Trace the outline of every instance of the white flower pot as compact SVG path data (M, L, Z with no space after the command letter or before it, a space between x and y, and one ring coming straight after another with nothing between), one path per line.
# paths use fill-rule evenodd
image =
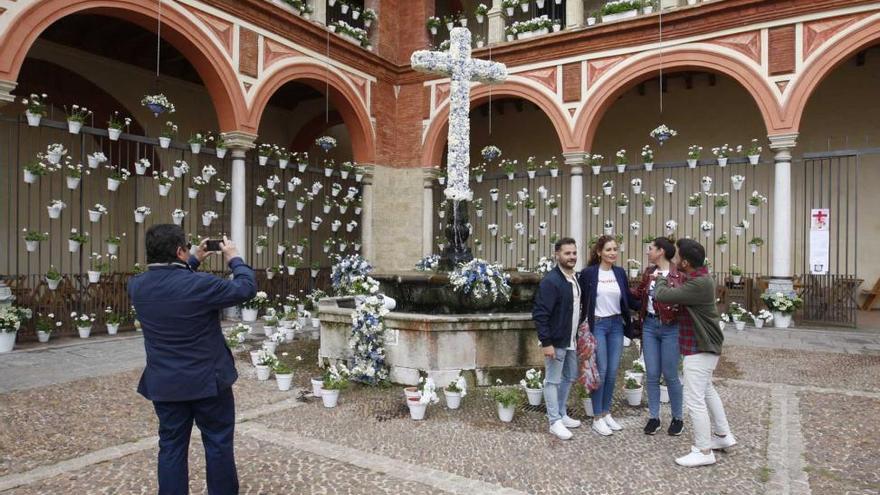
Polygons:
M505 407L501 403L497 403L497 410L499 418L502 422L512 422L514 415L516 407L513 405Z
M626 389L624 390L627 403L631 406L640 406L642 399L642 387L635 389Z
M748 212L750 215L754 215L756 214L758 210L758 206L752 205L750 204L747 206Z
M701 188L704 193L711 191L712 183L708 182L701 182Z
M602 16L603 22L611 22L624 19L636 17L639 14L637 9L630 10L613 14L604 15Z
M618 208L618 213L621 215L626 215L628 207L626 206L618 205L617 210Z
M718 244L719 249L721 253L726 253L727 249L727 244Z
M47 159L51 164L56 165L59 163L63 154L59 152L51 152L47 153Z
M613 228L603 227L603 234L606 235L612 235L613 233Z
M664 188L666 192L666 193L670 193L670 194L674 192L675 185L670 185L664 184Z
M256 376L258 381L265 381L269 379L271 371L270 367L265 365L256 365Z
M726 167L728 160L729 159L725 157L723 158L717 158L717 162L719 167L723 168Z
M276 342L272 341L267 341L262 344L263 349L267 351L269 353L274 355L276 350L277 344Z
M744 330L746 323L745 321L741 320L735 320L734 322L736 330L740 331Z
M49 289L50 290L56 290L58 287L61 281L61 279L54 280L46 278L46 282Z
M734 284L740 284L742 280L742 275L731 275L732 280Z
M744 233L745 229L743 227L738 226L734 227L735 236L740 236Z
M759 246L754 244L750 244L750 249L752 254L756 253Z
M294 276L296 272L297 268L298 267L292 266L286 266L288 275L290 276Z
M144 165L139 164L135 164L135 170L137 175L145 175L147 167Z
M332 176L333 170L332 168L326 168L325 167L324 172L325 177L329 177L328 178Z
M691 6L696 4L699 1L697 0L687 0L687 5Z
M38 341L41 343L46 343L49 341L50 337L51 334L47 332L41 331L37 331Z
M427 404L420 403L418 399L412 398L408 400L407 404L409 408L411 419L418 421L424 420L427 408Z
M171 189L172 185L170 184L159 184L158 189L159 195L162 197L167 197Z
M215 191L215 201L219 203L224 201L227 194L227 192L225 191Z
M312 394L316 397L320 397L322 394L323 385L323 381L319 378L311 378Z
M534 389L526 387L525 388L529 404L532 406L538 406L542 404L543 398L543 390L539 388L540 389Z
M277 387L278 387L279 391L286 391L290 390L292 382L293 374L292 373L288 374L280 374L282 375L277 374L275 375Z
M265 166L267 164L269 157L269 156L262 155L258 155L258 165L263 166Z
M79 134L83 126L83 123L77 121L67 120L68 128L69 133L74 134Z
M10 352L13 348L15 343L17 331L9 332L0 330L0 353Z
M333 408L337 406L340 392L339 390L326 390L322 388L321 392L321 396L323 404L325 408Z
M227 149L218 147L215 150L216 157L219 159L223 159L227 153Z
M559 170L555 168L550 168L552 169L549 169L551 176L552 177L558 177Z
M446 403L448 408L454 410L460 407L462 397L460 392L451 392L444 389L444 394L446 399Z
M312 231L317 231L320 226L320 223L316 222L311 222L310 226Z
M649 172L653 170L654 163L652 162L645 162L644 165L645 171Z
M87 154L87 164L90 169L96 169L99 167L100 163L97 157L96 158L93 154L89 154L88 156Z
M278 220L271 218L267 218L266 220L266 224L268 228L272 228Z
M600 174L601 170L601 165L593 165L591 166L592 172L593 174L598 176Z
M272 280L274 278L275 274L275 272L270 270L267 270L266 273L266 277L268 280Z
M593 417L594 415L592 400L589 396L588 398L584 398L582 401L585 413L588 417Z
M593 206L595 207L591 207L592 214L597 217L600 213L601 207L599 207Z
M654 205L648 206L647 205L643 207L645 215L649 216L652 215L654 210Z
M201 149L201 143L190 143L191 152L194 154L199 154Z
M343 204L339 204L338 207L340 214L345 214L347 211L347 206Z
M39 126L42 116L41 114L34 114L29 111L25 111L26 116L27 120L29 126L35 127Z
M279 157L278 161L279 167L281 170L285 170L287 167L289 163L289 159L280 159Z
M264 205L266 201L266 198L261 196L256 196L256 204L258 207Z
M697 159L687 159L687 164L689 168L694 169L696 168L698 161Z
M669 398L668 387L664 385L660 385L660 402L663 403L669 403L670 399Z
M80 247L80 243L74 240L69 239L68 241L69 251L70 253L74 253L78 252Z
M721 206L717 208L720 216L725 216L728 210L728 206Z
M694 215L697 211L700 208L696 206L688 206L687 209L688 214L690 215Z
M630 268L629 271L629 277L632 279L634 279L638 277L639 271L637 268Z
M37 249L39 245L39 241L33 241L27 240L25 241L26 245L26 248L27 252L35 252Z
M107 178L107 189L112 192L117 191L120 185L120 181L116 179L111 178Z
M627 164L616 164L617 172L620 173L624 173L626 169Z
M75 177L68 177L70 176L66 177L66 184L68 189L73 190L77 189L78 188L81 181L81 178Z
M757 329L763 328L765 321L759 318L754 320L754 324L755 328L759 328Z
M202 225L206 227L210 226L213 220L213 217L209 215L204 215L201 217L202 223Z
M118 141L122 131L121 129L112 128L108 128L108 136L111 141Z
M587 20L587 24L588 26L592 26L596 24L596 18L594 17L588 17Z
M602 187L604 195L609 196L612 194L613 187Z
M25 183L30 184L34 184L37 180L38 176L34 174L27 170L24 170L24 179Z
M642 186L640 185L634 185L632 186L633 194L640 194L642 189Z
M108 335L116 335L118 332L119 324L113 324L107 323L106 326Z
M77 328L79 336L81 339L85 339L89 338L91 330L91 325L87 326L78 326Z
M160 147L160 148L167 149L170 147L171 139L170 137L159 137L158 140Z
M251 361L253 366L255 367L258 365L258 361L260 354L260 350L251 350L250 353Z
M278 209L282 209L284 208L286 204L286 200L282 199L277 199L276 202L276 208Z
M284 331L285 339L286 342L292 342L294 338L295 331L293 327L285 327L283 331Z
M136 224L137 223L143 223L146 215L143 213L138 212L134 212L134 216Z
M653 6L651 5L645 5L643 8L643 13L647 15L649 15L653 13Z
M749 163L752 165L758 165L760 159L760 155L748 155Z
M181 226L183 221L184 217L183 215L172 215L172 219L174 224L180 226Z
M89 218L90 222L95 223L100 222L102 216L101 212L92 210L88 210Z
M89 283L93 283L91 284L98 283L100 280L101 272L97 271L89 270L88 272L87 270L88 279Z
M242 322L255 322L257 318L258 314L258 309L252 308L242 308L241 313L242 311Z
M347 4L342 4L340 8L342 14L347 14L349 10L349 5Z

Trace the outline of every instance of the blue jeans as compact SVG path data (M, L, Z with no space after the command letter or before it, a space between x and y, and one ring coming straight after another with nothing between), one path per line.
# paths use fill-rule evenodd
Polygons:
M554 348L554 358L545 357L545 376L543 392L545 401L548 419L551 425L567 415L567 401L572 383L576 380L578 373L578 364L576 351L563 348Z
M610 412L614 389L623 346L623 322L621 317L615 317L597 321L591 330L597 341L597 364L600 382L600 387L591 394L595 417L604 416Z
M662 323L659 318L646 317L643 328L642 348L646 367L646 384L650 417L659 419L660 407L660 393L659 380L662 372L668 390L673 419L682 419L683 388L678 374L679 352L679 332L677 324L667 325Z

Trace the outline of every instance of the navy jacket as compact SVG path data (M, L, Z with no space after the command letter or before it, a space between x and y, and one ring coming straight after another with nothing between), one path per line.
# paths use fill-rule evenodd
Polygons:
M571 284L558 266L542 278L534 300L533 317L542 347L552 346L559 348L569 348L571 341L573 304L581 304L581 301L574 301ZM584 312L580 311L579 325L583 320Z
M142 326L146 353L146 366L138 386L138 392L151 401L185 401L217 396L219 392L231 386L238 377L231 352L227 347L220 326L220 315L222 308L239 304L253 298L256 292L254 270L237 257L230 261L229 266L233 273L233 280L193 271L200 263L192 256L188 267L181 263L149 267L148 271L131 278L128 284L128 293Z
M590 328L594 328L597 291L599 272L599 264L583 268L580 274L579 281L581 287L582 305L586 310L586 314ZM639 309L641 304L638 299L631 294L626 273L624 269L614 265L612 268L620 288L621 296L620 307L621 305L621 315L623 319L625 335L629 333L631 322L630 311L635 311Z

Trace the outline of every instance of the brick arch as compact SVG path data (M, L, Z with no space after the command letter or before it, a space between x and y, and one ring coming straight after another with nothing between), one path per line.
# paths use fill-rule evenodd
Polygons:
M872 45L880 43L880 15L876 15L864 21L855 24L842 33L829 39L818 52L806 62L798 76L792 82L791 93L785 101L783 111L786 121L790 122L791 128L790 132L797 132L799 128L803 114L810 97L818 86L823 82L828 75L856 53Z
M42 32L57 20L73 14L86 12L118 18L155 32L158 3L135 0L41 0L24 9L10 20L9 27L0 38L0 79L15 81L30 48ZM162 36L179 50L196 69L210 95L217 113L218 122L222 131L249 130L239 126L246 113L246 107L237 77L226 55L210 37L194 23L190 15L174 4L164 3L162 13Z
M310 58L296 57L281 63L273 65L271 72L265 76L255 91L247 124L258 130L261 118L270 99L284 84L293 81L309 85L321 92L329 91L329 99L341 116L348 130L351 140L354 161L373 164L376 156L372 122L363 99L353 84L334 69L329 69Z
M769 134L781 133L788 127L781 117L778 100L769 84L761 75L757 66L730 50L716 47L690 45L680 48L663 49L662 69L672 71L677 71L690 69L705 70L729 76L736 81L751 95L759 110ZM597 130L606 111L610 108L620 95L640 82L656 76L661 66L656 51L635 56L622 62L597 81L597 85L590 89L586 105L582 108L575 125L575 140L585 149L590 149Z
M479 85L472 87L470 98L471 109L489 100L490 96L495 97L517 97L531 102L539 107L551 122L556 132L563 151L577 151L578 145L571 137L569 120L552 95L549 91L538 89L526 80L512 75L502 84L490 85ZM447 138L449 110L449 98L441 105L433 119L425 137L422 152L422 166L433 166L441 163L443 151Z

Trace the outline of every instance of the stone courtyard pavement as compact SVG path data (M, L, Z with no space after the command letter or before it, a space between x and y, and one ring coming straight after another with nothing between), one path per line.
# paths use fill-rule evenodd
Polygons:
M501 423L483 389L471 390L459 411L449 411L441 403L429 407L426 422L410 421L400 388L372 389L357 387L344 391L337 409L325 409L319 401L303 392L315 369L316 341L296 341L279 348L295 366L295 390L279 393L273 381L257 382L245 351L236 354L241 377L235 386L238 415L236 454L242 493L259 494L499 493L718 494L880 494L880 432L875 423L880 414L880 337L847 332L811 330L779 332L768 330L730 333L716 381L739 445L722 454L714 467L687 469L674 465L673 458L686 452L690 443L689 431L678 438L660 434L650 438L641 433L647 411L616 403L613 412L626 429L606 439L582 427L568 443L551 438L540 408L520 407L512 424ZM134 333L124 337L73 341L0 355L0 494L122 494L155 493L156 421L150 404L134 392L143 362L142 340ZM190 464L192 493L205 493L204 458L197 430L193 432ZM572 415L585 420L583 409L571 402ZM833 352L818 352L824 341ZM664 424L668 421L668 408L663 407Z

